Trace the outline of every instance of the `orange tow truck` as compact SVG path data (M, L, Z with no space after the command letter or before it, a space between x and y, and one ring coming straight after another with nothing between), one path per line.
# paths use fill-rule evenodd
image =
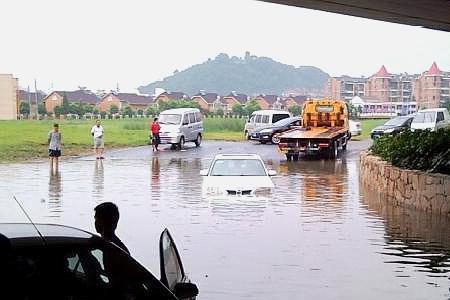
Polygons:
M285 154L288 161L293 160L298 160L301 152L307 155L314 154L325 154L331 159L336 158L339 150L346 150L347 143L351 136L349 129L348 108L346 103L340 100L318 99L306 100L302 107L302 125L279 134L280 142L278 146L280 153Z

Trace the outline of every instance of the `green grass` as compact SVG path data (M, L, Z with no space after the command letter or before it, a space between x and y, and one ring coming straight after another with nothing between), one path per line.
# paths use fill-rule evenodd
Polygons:
M360 140L365 139L370 137L370 134L371 130L377 126L384 124L387 120L388 119L369 119L365 120L360 120L361 124L362 133L360 136L352 137L352 140Z
M80 155L92 152L92 137L90 134L90 130L96 120L42 120L38 121L32 120L20 120L16 121L0 121L0 162L30 160L47 157L47 134L52 128L54 122L60 123L60 129L63 135L63 155ZM148 125L151 119L127 119L121 120L101 120L105 130L105 146L110 149L120 147L146 145L149 137ZM204 118L204 139L225 140L243 140L243 127L245 123L245 119L224 118Z

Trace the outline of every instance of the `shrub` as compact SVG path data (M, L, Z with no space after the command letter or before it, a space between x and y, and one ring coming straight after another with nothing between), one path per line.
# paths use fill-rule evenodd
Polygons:
M415 169L446 174L450 174L450 128L442 129L435 132L431 132L427 130L409 131L405 131L399 134L390 136L384 136L376 140L370 148L370 151L384 160L389 162L393 165L402 168L411 169Z

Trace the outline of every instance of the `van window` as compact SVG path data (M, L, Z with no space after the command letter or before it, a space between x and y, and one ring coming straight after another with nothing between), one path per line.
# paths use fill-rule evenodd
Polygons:
M200 112L196 112L195 114L196 122L201 122L202 120L202 116Z
M188 114L185 114L183 117L183 125L188 124L189 124L189 118Z
M436 115L434 112L419 112L414 118L413 123L434 123Z
M274 123L280 120L290 117L289 114L285 113L283 114L273 114L272 119L272 123Z
M442 112L437 112L437 117L436 122L439 122L444 120L444 113Z
M267 115L263 115L262 118L262 123L269 123L269 116Z
M159 116L159 120L158 120L160 124L179 124L181 120L181 115L177 114L160 114Z
M255 121L255 119L256 115L252 115L249 121L250 122L254 123Z
M255 123L261 123L262 116L261 115L257 115L256 114Z
M189 117L190 123L195 123L196 122L195 118L195 114L193 113L189 113Z

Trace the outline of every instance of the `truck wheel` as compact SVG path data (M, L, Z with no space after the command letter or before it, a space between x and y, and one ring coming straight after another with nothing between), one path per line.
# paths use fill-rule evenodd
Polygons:
M329 149L329 158L331 159L335 159L337 157L338 153L338 148L337 143L335 140L332 145Z
M286 157L287 161L291 161L292 159L292 154L290 153L286 153Z
M297 153L295 154L293 154L293 159L294 161L298 161L299 159L299 154Z

